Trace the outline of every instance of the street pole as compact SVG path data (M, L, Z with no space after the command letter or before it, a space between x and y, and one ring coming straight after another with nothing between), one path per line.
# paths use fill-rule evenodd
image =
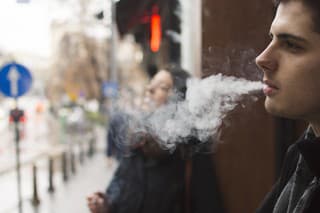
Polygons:
M117 38L116 11L116 2L115 0L111 0L111 45L110 62L109 77L109 81L113 83L118 85L117 88L118 90L119 86L119 82L118 75L117 70L118 72L117 61ZM115 106L116 101L117 97L117 92L115 92L115 94L110 97L109 96L111 104L110 107L113 109Z
M191 74L196 77L201 77L202 51L202 4L203 0L179 0L181 9L181 13L180 17L181 23L181 67L186 70ZM193 49L195 51L189 51ZM192 16L189 15L192 14Z
M110 76L110 80L113 82L117 82L117 71L116 48L117 39L116 16L116 4L115 0L112 0L111 7L111 59Z
M21 213L23 212L22 203L21 182L21 173L20 154L20 138L19 123L19 119L15 119L14 117L13 121L14 119L15 138L16 152L16 163L17 177L17 181L18 199L18 205L19 213ZM16 110L18 110L18 104L17 97L15 100Z
M23 213L22 203L21 182L20 147L20 135L19 124L24 115L24 110L19 110L18 105L18 97L23 95L31 88L32 82L32 76L29 70L24 66L13 61L12 63L7 63L4 67L0 69L0 90L4 95L9 97L14 98L15 108L10 111L10 119L14 125L14 132L15 136L14 138L15 142L16 160L17 179L18 201L18 205L19 213Z

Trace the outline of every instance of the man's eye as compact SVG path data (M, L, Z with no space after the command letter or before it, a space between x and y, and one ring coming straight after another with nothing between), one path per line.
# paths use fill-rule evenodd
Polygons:
M284 44L285 48L290 49L288 50L293 51L295 52L303 50L303 49L304 48L299 45L293 42L289 41L285 41Z
M160 89L166 92L169 91L170 88L168 87L163 87L165 86L159 88L162 88Z

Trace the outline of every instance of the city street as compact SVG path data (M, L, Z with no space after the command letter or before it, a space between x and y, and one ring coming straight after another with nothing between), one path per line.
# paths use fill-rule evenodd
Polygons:
M85 213L89 212L86 203L86 196L95 191L104 191L111 178L116 165L115 164L108 168L106 162L104 155L100 152L85 162L83 166L77 168L77 173L70 176L68 182L63 182L61 172L57 172L54 179L55 185L55 192L51 194L48 191L48 175L47 170L44 165L38 172L38 184L39 190L38 190L40 202L39 206L37 207L32 206L32 199L33 195L32 190L32 168L28 167L23 170L22 175L23 179L22 183L23 189L23 213L30 213L36 212L45 213L66 213L70 212ZM0 178L2 192L0 197L1 207L0 213L18 213L16 187L16 176L13 172ZM41 162L44 164L47 162Z
M308 171L319 167L315 157L319 155L316 143L295 143L298 138L313 141L320 137L320 128L317 111L319 107L317 92L320 88L318 67L320 54L320 1L314 0L303 1L279 0L259 1L175 0L0 0L0 7L0 154L0 213L90 213L86 198L90 196L90 209L97 212L154 213L236 213L259 212L260 206L266 206L264 212L299 209L317 203L315 212L320 212L317 201L320 182L315 184L314 178L320 178L320 171ZM270 203L266 198L279 176L282 184L278 185ZM104 192L108 190L106 206L95 192ZM292 173L282 177L282 168L292 168ZM288 184L301 175L303 180ZM281 196L289 190L291 196ZM285 159L295 156L294 161ZM309 165L308 158L315 160Z
M20 126L21 134L20 148L21 168L21 187L24 213L31 213L35 212L48 213L89 212L86 203L86 196L91 193L97 191L104 191L111 178L116 167L116 163L108 164L104 153L105 147L105 129L101 126L95 126L90 130L76 129L72 131L65 127L63 129L61 123L46 110L41 113L35 113L31 106L33 105L29 98L29 107L24 108L27 115L27 120ZM0 186L1 190L0 201L1 205L0 209L0 213L18 213L18 195L15 146L14 137L13 125L8 118L2 119L0 133L1 133L0 152ZM49 161L51 158L53 163L52 170L52 185L54 192L49 193ZM33 166L37 166L37 172L36 174L37 198L34 192L34 181ZM35 198L41 200L38 206L31 205Z
M23 210L24 213L32 213L36 212L45 213L68 213L70 212L85 213L89 212L86 203L86 196L91 193L97 191L103 191L109 182L116 166L116 163L108 167L103 153L99 152L91 158L87 159L82 166L78 166L76 174L70 174L68 182L63 182L62 176L61 172L55 172L54 181L55 192L51 194L48 191L48 174L46 166L46 162L42 160L38 162L39 167L38 176L38 190L40 202L39 206L36 209L32 204L33 191L32 186L32 169L30 165L24 168L22 172ZM0 198L1 208L0 213L18 213L16 186L16 176L15 172L11 172L0 177L0 187L2 192Z

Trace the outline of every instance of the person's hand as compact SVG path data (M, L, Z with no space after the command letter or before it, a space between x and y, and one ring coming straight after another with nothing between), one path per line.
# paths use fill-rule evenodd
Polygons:
M88 196L87 199L88 206L90 210L91 213L107 213L109 212L108 207L108 203L106 199L104 194L100 192L96 192L93 194Z
M130 144L131 142L130 147L132 149L136 149L140 148L144 146L148 139L148 137L147 133L141 132L135 132L130 135Z

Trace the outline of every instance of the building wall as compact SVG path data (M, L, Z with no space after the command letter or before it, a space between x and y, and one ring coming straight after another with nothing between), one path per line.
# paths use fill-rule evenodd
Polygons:
M219 144L213 158L217 168L217 172L221 189L223 193L225 207L229 213L246 213L253 212L257 207L274 182L275 178L275 123L273 118L265 112L263 105L264 99L262 96L255 103L247 104L245 108L239 107L229 115L221 132L221 139L222 143ZM261 79L262 76L254 64L254 59L269 41L268 36L269 26L272 20L273 10L271 0L264 1L248 0L237 1L231 0L203 0L202 51L203 55L202 62L202 72L203 76L219 73L241 77L253 80Z

